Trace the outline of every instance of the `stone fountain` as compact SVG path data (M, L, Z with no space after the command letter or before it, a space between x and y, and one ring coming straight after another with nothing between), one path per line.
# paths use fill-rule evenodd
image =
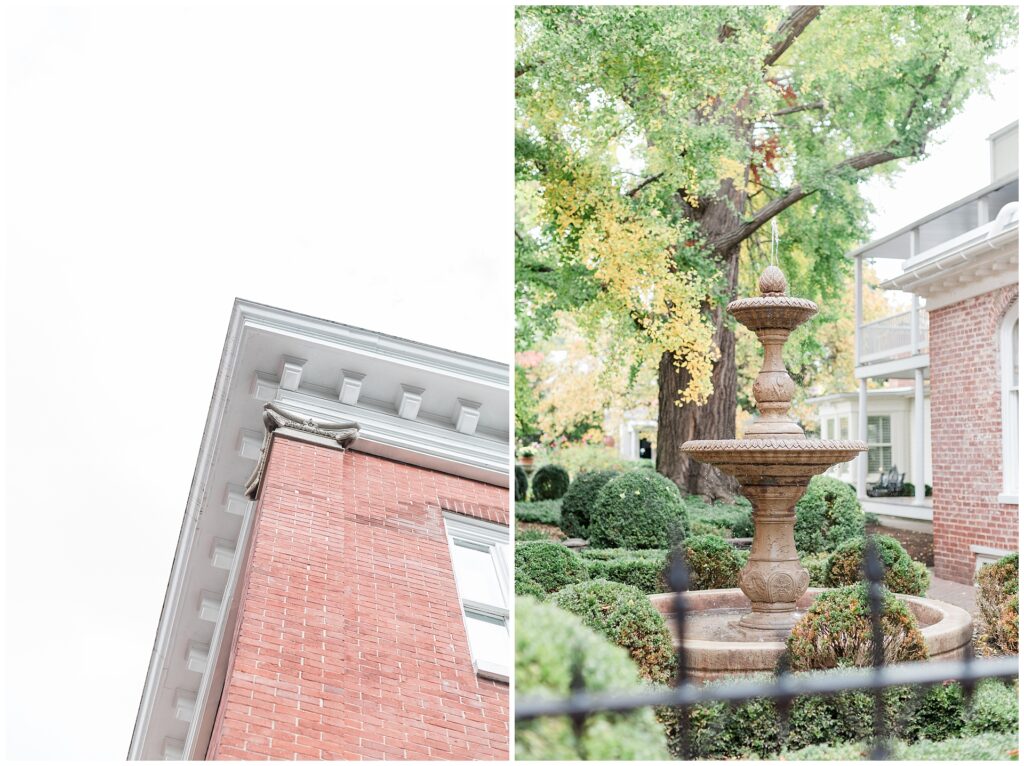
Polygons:
M740 571L739 588L688 593L688 615L684 642L689 673L697 680L772 669L784 650L786 636L820 590L808 591L809 575L800 565L794 537L795 507L813 477L836 464L849 461L868 448L862 441L809 439L788 411L796 388L783 363L782 348L792 331L818 313L815 302L787 295L787 280L779 268L770 265L758 280L761 296L731 301L726 310L756 335L764 348L764 362L752 389L760 416L740 439L687 441L681 449L692 458L712 465L736 478L753 507L754 536L748 564ZM963 652L971 637L971 617L964 609L932 600L903 596L922 628L931 657L953 658ZM672 593L651 596L654 604L666 615L671 611Z

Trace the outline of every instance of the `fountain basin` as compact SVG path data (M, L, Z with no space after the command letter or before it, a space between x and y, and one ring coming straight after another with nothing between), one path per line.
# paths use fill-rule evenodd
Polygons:
M728 678L751 673L773 671L785 649L785 643L769 632L741 628L736 623L751 610L751 602L739 588L714 590L687 592L686 634L684 639L685 660L689 677L697 682ZM970 651L973 628L972 616L965 609L940 601L895 593L900 600L904 601L917 620L927 647L930 660L947 660L962 659ZM650 595L650 600L667 621L675 646L679 643L672 607L673 593ZM801 614L807 610L816 596L826 589L810 588L797 602L797 608Z

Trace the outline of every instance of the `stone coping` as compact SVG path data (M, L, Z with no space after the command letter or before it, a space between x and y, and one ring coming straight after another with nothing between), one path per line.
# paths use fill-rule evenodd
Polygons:
M687 666L701 674L723 675L772 670L785 649L785 642L775 639L756 641L728 641L697 639L685 639ZM917 618L931 659L953 659L961 655L970 642L973 631L972 617L967 611L957 606L936 600L901 594L894 594L908 605ZM687 592L688 610L696 611L716 609L750 609L750 600L737 588ZM669 620L674 592L649 595L652 604ZM811 588L797 602L798 608L807 609L816 596L829 589Z

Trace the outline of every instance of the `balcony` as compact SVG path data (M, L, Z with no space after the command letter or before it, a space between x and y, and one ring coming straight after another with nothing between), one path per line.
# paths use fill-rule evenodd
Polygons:
M928 314L922 311L917 312L918 318L917 343L914 343L913 317L915 312L907 311L895 315L861 325L860 344L858 364L887 359L892 359L927 352Z

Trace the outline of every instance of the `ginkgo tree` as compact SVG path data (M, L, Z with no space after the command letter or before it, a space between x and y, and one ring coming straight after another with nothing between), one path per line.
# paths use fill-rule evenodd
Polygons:
M685 458L679 447L688 439L734 437L737 396L734 324L723 308L738 292L741 258L766 265L764 225L776 218L782 238L780 258L794 291L829 305L849 268L843 254L864 236L867 207L857 188L869 173L886 172L925 153L929 135L957 112L971 94L985 87L993 54L1015 38L1016 12L1011 6L594 6L520 6L516 13L516 254L517 343L523 349L551 330L558 311L572 311L580 327L616 331L608 352L630 365L642 357L657 359L659 372L657 468L686 491L715 497L732 489L720 473Z

